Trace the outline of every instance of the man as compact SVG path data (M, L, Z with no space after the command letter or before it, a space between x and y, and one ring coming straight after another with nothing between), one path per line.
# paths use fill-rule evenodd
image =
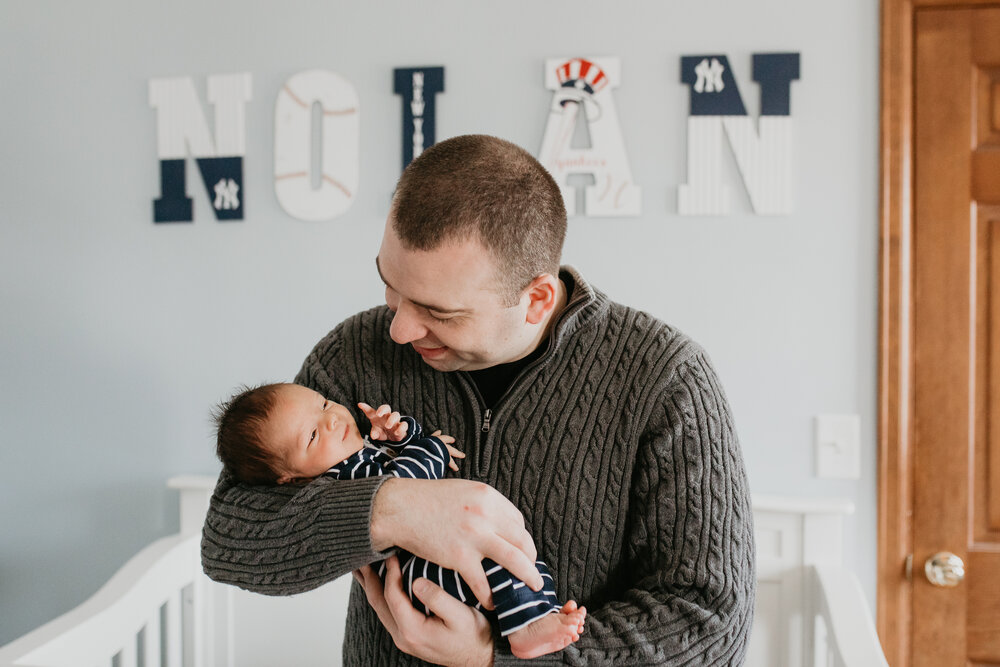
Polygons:
M266 594L289 594L307 590L355 569L344 648L345 665L481 665L514 663L507 644L495 636L486 619L427 581L413 588L434 616L417 614L402 590L397 562L390 558L384 587L368 566L396 546L461 573L481 600L490 600L480 561L489 556L535 588L540 584L533 565L536 554L550 566L560 599L575 599L590 610L581 640L545 660L573 665L741 664L751 625L754 589L752 519L743 463L725 396L704 351L682 334L647 315L612 302L571 268L559 266L567 219L557 184L532 156L512 144L491 137L464 136L437 143L409 165L397 186L376 264L386 288L386 305L348 318L317 344L295 380L343 404L384 402L456 437L466 455L457 479L434 481L372 478L347 482L321 478L303 487L245 487L222 473L203 532L203 565L212 578Z

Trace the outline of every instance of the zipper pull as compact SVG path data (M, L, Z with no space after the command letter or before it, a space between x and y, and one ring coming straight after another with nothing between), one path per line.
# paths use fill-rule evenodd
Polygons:
M490 421L492 412L490 409L486 409L484 415L484 419L481 430L484 433L489 431L490 427Z

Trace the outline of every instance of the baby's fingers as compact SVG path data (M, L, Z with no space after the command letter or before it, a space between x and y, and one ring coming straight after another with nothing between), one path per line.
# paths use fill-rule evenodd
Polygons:
M450 468L455 471L458 471L458 466L454 459L456 458L463 459L467 455L449 444L445 444L450 454L449 465Z
M455 442L455 438L449 435L442 433L440 429L430 435L439 439L447 445Z
M400 421L392 430L392 437L398 441L405 438L408 432L408 423L405 421Z

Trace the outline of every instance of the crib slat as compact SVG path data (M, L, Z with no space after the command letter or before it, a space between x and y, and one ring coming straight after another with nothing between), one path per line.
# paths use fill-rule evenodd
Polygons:
M119 667L137 667L137 650L136 639L134 636L131 642L128 642L121 650L119 654Z
M144 638L144 667L161 667L161 632L160 627L161 619L159 607L155 613L148 618L143 628Z
M191 593L192 635L190 639L193 651L193 662L192 667L206 667L207 658L214 649L211 643L210 633L203 632L207 620L206 609L206 585L207 579L203 576L196 576L191 587Z
M166 633L167 667L181 667L183 657L182 632L182 595L179 589L169 597L166 603Z

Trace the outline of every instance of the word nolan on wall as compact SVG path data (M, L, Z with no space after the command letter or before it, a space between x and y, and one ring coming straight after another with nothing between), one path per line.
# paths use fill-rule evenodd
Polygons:
M680 79L691 91L687 133L687 181L678 188L678 212L682 215L725 215L731 211L730 187L723 176L723 135L727 138L755 214L784 215L792 211L792 169L793 137L790 112L790 83L799 78L799 53L753 54L753 80L760 85L761 113L757 120L749 116L726 55L682 56ZM633 180L612 92L621 80L620 58L553 58L545 62L545 86L553 92L539 158L560 185L569 214L596 217L637 216L641 211L641 188ZM160 197L153 201L153 220L158 223L193 221L193 206L186 187L186 160L193 157L217 220L242 220L245 209L243 162L246 152L246 104L252 99L252 76L247 73L208 76L207 99L214 109L214 135L192 77L160 78L149 81L149 101L157 116L157 149L160 168ZM349 209L359 186L360 102L352 82L329 70L307 70L291 76L276 95L274 135L274 189L279 204L293 218L314 221L333 219ZM394 91L402 100L402 168L436 141L436 98L444 89L444 67L394 69ZM568 184L569 175L590 175L594 182L583 191L584 211L577 211L575 192ZM578 122L586 122L591 144L585 148L571 146ZM320 149L318 173L313 173L313 153ZM321 123L319 145L314 145L314 124Z

